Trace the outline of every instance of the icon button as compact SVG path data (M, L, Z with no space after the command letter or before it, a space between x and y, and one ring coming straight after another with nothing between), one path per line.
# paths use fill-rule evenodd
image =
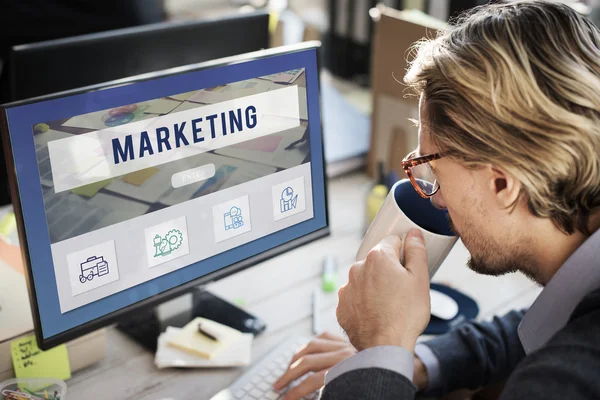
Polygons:
M93 280L94 276L100 277L108 274L109 272L108 263L105 261L103 256L98 257L96 256L92 256L82 263L80 264L81 270L81 274L79 278L80 283L85 283Z
M217 243L231 238L247 232L251 231L249 199L247 195L213 206L213 216L215 239Z
M274 219L277 221L304 211L306 207L305 202L305 196L304 177L300 177L293 180L276 185L272 188L273 206Z
M106 242L71 253L67 255L67 263L72 293L72 297L107 284L118 280L119 276L114 241Z
M224 224L225 230L242 228L244 225L243 218L241 209L239 207L233 206L229 211L224 214Z
M163 237L158 234L156 234L153 241L155 249L155 253L154 257L162 257L170 255L174 251L178 249L181 245L183 241L183 236L182 232L176 229L172 229Z
M180 257L189 254L189 244L186 221L186 217L180 217L145 229L146 250L149 267L153 267L166 262Z
M296 208L297 205L298 195L294 193L294 189L288 186L282 192L280 202L280 212L283 213L288 212Z

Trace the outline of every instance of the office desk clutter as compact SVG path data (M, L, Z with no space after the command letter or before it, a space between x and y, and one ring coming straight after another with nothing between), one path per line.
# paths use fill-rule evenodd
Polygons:
M155 355L155 366L160 369L171 367L187 368L247 366L251 360L251 351L254 335L250 333L243 333L214 321L202 318L196 318L182 328L167 327L166 331L159 336L157 351Z
M10 379L0 383L0 400L66 400L67 386L63 380L51 378L29 378L27 379Z

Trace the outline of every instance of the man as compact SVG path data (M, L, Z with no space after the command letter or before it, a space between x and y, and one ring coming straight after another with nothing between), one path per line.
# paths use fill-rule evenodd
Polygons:
M521 270L545 288L525 315L516 311L490 322L470 323L424 344L415 344L430 318L427 254L420 231L411 231L406 239L404 265L399 264L400 238L388 236L349 271L349 283L340 289L337 316L352 344L331 336L319 337L296 355L288 371L275 385L278 389L310 371L316 372L287 393L286 400L298 397L324 384L321 399L412 399L419 390L439 395L463 388L474 389L506 380L501 399L600 399L600 183L600 30L563 3L542 1L521 1L483 6L464 16L454 28L417 46L418 53L404 80L420 94L419 148L404 165L413 175L432 184L419 186L437 207L447 209L454 229L472 255L468 266L478 272L495 276Z

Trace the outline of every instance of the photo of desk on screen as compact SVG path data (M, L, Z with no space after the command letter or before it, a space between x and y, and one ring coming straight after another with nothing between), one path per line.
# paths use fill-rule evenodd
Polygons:
M33 130L51 242L55 243L122 222L284 170L295 167L309 161L310 156L307 129L306 79L302 70L294 71L293 82L274 82L287 72L231 83L226 85L173 95L136 104L129 104L34 126ZM136 130L148 132L148 143L143 139L130 147L127 139L119 141L116 161L123 163L139 161L141 157L152 155L166 149L167 142L158 143L154 126L158 117L171 116L175 118L190 111L219 107L224 104L232 105L231 110L205 115L203 128L214 127L214 132L203 130L204 141L195 143L190 121L185 121L185 139L176 136L172 126L169 132L168 144L177 150L177 157L170 162L166 157L162 163L104 179L92 178L91 182L77 187L70 183L68 190L55 190L53 173L65 162L62 143L75 138L84 138L90 135L117 135L120 130L129 132L132 124L136 124ZM248 130L247 116L252 118L253 114L237 107L244 98L282 90L297 92L300 124L294 127L248 140L242 138ZM107 143L90 137L84 144L96 146L96 157L90 160L89 153L68 156L89 170L78 171L79 175L92 176L94 170L104 171L97 176L105 175L106 157L114 156L114 149L99 148ZM189 178L198 181L179 185L173 183L174 176L183 171L192 171L203 166L211 166L210 176ZM203 145L224 132L231 137L241 137L237 143L212 149ZM165 139L165 132L161 131L161 138Z

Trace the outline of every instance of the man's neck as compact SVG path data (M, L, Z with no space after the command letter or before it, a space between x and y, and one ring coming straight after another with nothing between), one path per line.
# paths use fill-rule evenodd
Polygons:
M588 237L577 231L570 235L566 234L558 229L550 220L546 219L537 224L542 226L538 226L535 231L536 235L532 241L532 251L536 264L536 271L535 278L541 285L545 286L565 262Z

